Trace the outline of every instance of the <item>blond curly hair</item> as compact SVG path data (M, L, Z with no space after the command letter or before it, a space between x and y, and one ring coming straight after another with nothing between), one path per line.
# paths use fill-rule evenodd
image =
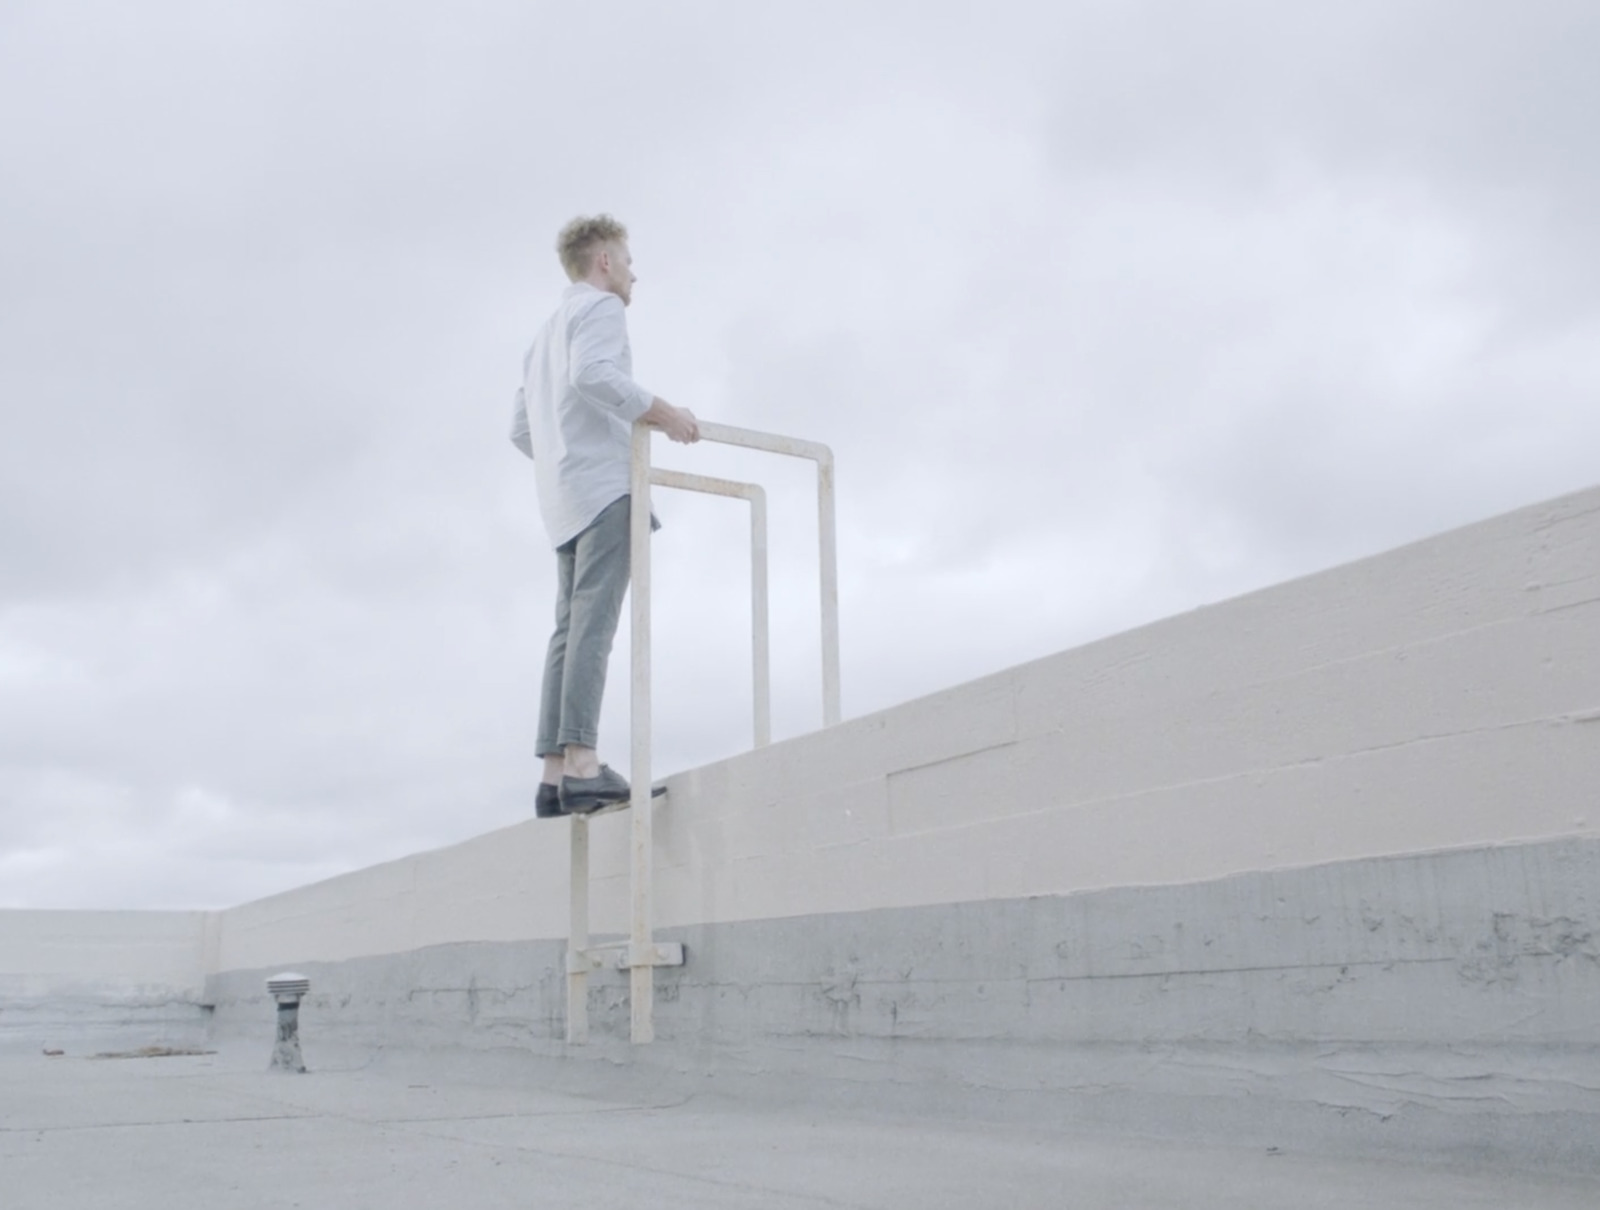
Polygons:
M558 236L556 247L560 261L570 280L575 282L587 276L593 264L594 254L602 244L627 240L628 232L624 225L607 213L594 216L581 216L573 219L562 228Z

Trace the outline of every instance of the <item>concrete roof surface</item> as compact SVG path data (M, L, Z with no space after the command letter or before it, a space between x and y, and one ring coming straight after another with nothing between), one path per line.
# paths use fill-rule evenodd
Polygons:
M443 1208L605 1207L786 1208L1174 1208L1494 1208L1594 1210L1600 1203L1600 1178L1544 1172L1466 1171L1449 1167L1077 1133L938 1117L925 1118L746 1100L710 1093L620 1095L613 1081L598 1096L473 1077L442 1054L401 1066L369 1064L292 1075L265 1071L266 1049L241 1047L211 1055L116 1059L0 1055L0 1202L9 1210L139 1210L156 1207L436 1210Z

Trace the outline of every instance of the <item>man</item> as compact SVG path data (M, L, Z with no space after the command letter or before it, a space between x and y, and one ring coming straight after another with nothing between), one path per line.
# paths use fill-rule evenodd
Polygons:
M624 311L636 283L626 228L609 215L575 218L559 232L556 251L571 282L555 312L543 326L525 357L523 386L517 391L511 437L520 450L533 459L542 518L557 557L558 581L555 631L549 645L541 696L536 752L545 762L535 810L540 817L590 812L630 797L628 782L597 759L597 729L607 665L629 577L631 426L640 420L680 443L698 442L699 430L692 412L671 405L634 382Z

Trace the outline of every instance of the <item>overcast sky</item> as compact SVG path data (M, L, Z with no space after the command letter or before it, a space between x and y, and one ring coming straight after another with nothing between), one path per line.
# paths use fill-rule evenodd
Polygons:
M829 442L839 459L844 711L852 716L1156 619L1600 482L1600 7L1591 0L1120 0L648 3L0 0L0 907L220 907L530 817L537 680L551 621L554 564L538 522L531 469L505 438L523 350L564 286L552 239L573 214L610 211L630 225L639 281L629 316L639 380L701 417ZM680 770L749 745L747 520L740 504L667 494L656 544L657 769ZM657 442L659 463L765 481L773 494L776 729L781 738L819 725L813 481L806 467ZM626 632L614 658L601 755L626 767Z

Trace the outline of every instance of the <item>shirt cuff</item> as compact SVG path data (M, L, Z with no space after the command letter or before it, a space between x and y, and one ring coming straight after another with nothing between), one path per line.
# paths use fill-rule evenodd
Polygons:
M625 403L621 409L624 416L630 424L639 420L649 409L655 396L650 390L638 386L636 398Z

